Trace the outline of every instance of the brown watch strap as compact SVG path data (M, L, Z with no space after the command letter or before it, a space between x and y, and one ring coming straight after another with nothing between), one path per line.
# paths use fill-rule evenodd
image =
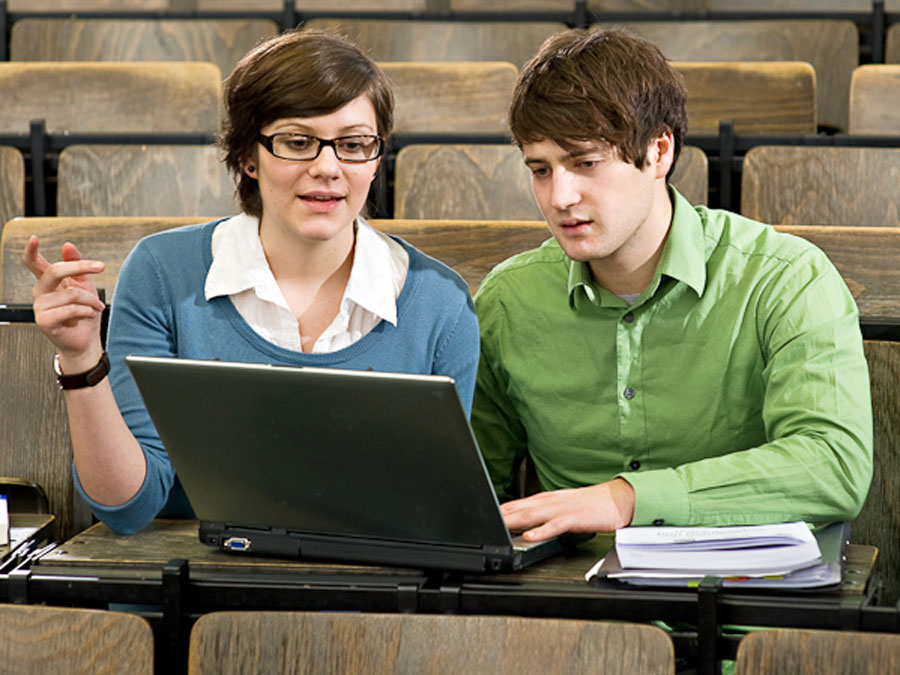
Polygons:
M103 380L109 372L110 368L110 362L106 351L104 351L97 365L85 372L73 374L63 374L60 369L58 361L59 355L56 356L54 363L54 368L57 375L57 381L61 389L65 390L82 388L94 386Z

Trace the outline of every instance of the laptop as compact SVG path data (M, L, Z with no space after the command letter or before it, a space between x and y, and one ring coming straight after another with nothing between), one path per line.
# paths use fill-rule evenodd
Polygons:
M200 521L200 541L226 551L245 554L469 572L514 571L553 555L586 536L567 535L535 544L513 539L505 525L480 453L451 377L151 357L130 356L125 359L185 491Z

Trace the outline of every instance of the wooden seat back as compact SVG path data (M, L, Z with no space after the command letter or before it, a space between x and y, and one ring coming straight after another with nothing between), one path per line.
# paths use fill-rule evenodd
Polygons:
M396 103L394 133L487 133L501 135L506 134L506 114L517 75L517 68L509 62L392 62L379 64L392 83Z
M900 64L900 22L889 27L886 32L884 57L887 64ZM899 5L895 11L900 11Z
M727 120L733 121L735 132L744 134L815 133L817 128L816 115L816 73L810 64L803 62L674 62L674 66L683 75L688 92L689 134L718 134L720 121Z
M875 578L869 583L881 583L878 600L880 605L895 605L900 598L900 499L900 407L900 342L879 340L866 340L864 344L870 377L874 430L873 476L868 495L861 512L852 522L852 542L877 546L878 552Z
M851 83L848 133L855 134L900 135L900 64L894 65L879 64L860 66L853 71Z
M0 146L0 235L4 223L12 218L24 215L25 205L25 190L26 182L24 157L18 149L6 146Z
M49 61L53 62L76 61L205 61L215 63L223 75L227 75L241 57L262 40L278 33L278 26L274 21L266 19L169 19L143 20L88 18L22 18L13 23L10 36L10 61Z
M542 218L531 189L530 172L523 162L521 152L511 144L495 145L432 144L428 145L412 145L402 148L396 157L394 199L394 218L403 219L534 220Z
M510 256L537 247L550 236L544 221L477 221L455 220L385 220L370 221L373 226L387 233L399 236L426 253L450 266L464 278L473 294L483 279L492 268Z
M233 180L214 146L177 145L72 145L62 151L59 158L57 200L57 216L136 216L155 217L196 215L225 216L239 212Z
M28 133L30 120L44 119L48 133L144 133L148 132L193 133L213 133L219 130L219 100L221 96L221 74L215 64L195 62L135 62L131 63L59 62L36 63L4 62L0 64L0 87L4 92L3 103L0 107L0 133Z
M0 427L0 475L14 477L38 484L48 496L50 512L55 516L55 536L62 541L90 524L90 516L80 499L75 495L72 472L72 453L64 400L53 371L54 347L36 325L27 323L0 323L0 406L4 420Z
M859 63L859 32L855 24L847 20L825 19L780 19L774 20L662 21L634 22L626 24L604 22L604 26L623 27L656 44L668 58L674 61L804 61L810 63L816 71L817 111L817 124L840 130L847 129L850 79L853 70Z
M134 614L102 610L26 605L2 604L0 608L0 641L2 645L4 668L7 672L24 673L127 673L137 675L149 675L153 673L153 632L147 620Z
M371 673L537 673L588 672L600 674L637 673L644 675L665 675L674 674L674 654L671 640L661 629L647 625L608 622L487 616L304 612L215 612L200 617L191 632L188 672L192 675L211 673L282 672L283 664L302 664L306 673L366 672Z
M741 214L772 224L855 225L897 227L900 223L900 148L797 146L755 146L746 153L743 163L741 202Z
M671 184L689 201L695 205L706 205L708 201L708 191L709 178L708 159L705 153L699 148L692 146L683 146L670 180Z
M17 219L7 223L0 241L0 301L7 303L30 303L32 299L31 289L34 283L33 275L23 264L21 258L27 240L33 233L39 237L42 252L48 259L57 260L63 243L72 242L78 247L84 257L103 261L106 265L105 270L94 278L97 288L105 290L107 303L111 301L120 268L128 254L142 237L162 230L183 225L208 221L206 216L173 218L123 217L54 217Z
M849 673L875 675L900 671L900 635L842 631L778 629L753 631L743 638L738 646L736 671L742 675L845 675Z
M535 53L540 45L550 35L568 27L560 22L538 22L414 20L330 18L317 18L306 22L306 26L334 31L345 34L373 59L379 62L404 61L508 61L519 67Z

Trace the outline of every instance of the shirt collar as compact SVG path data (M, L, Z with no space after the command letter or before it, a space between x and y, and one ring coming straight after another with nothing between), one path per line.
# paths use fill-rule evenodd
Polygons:
M283 298L275 283L259 237L259 222L257 218L246 214L240 214L219 224L213 234L213 261L207 274L205 285L206 300L219 296L231 296L253 288L261 299L284 304ZM397 257L391 250L392 241L385 235L374 230L362 217L358 217L353 264L342 302L342 310L348 311L348 303L353 303L397 326L397 311L396 302L405 275L396 273Z
M213 234L212 244L213 260L206 277L204 292L207 300L220 296L234 295L249 289L264 287L271 272L259 236L259 218L242 213L218 224Z
M384 234L373 229L362 217L358 217L354 259L344 297L344 303L349 301L358 305L393 325L397 326L397 302L402 284L401 277L405 279L405 275L396 274L397 256L393 255L391 249L392 241Z
M671 226L653 278L642 296L649 297L655 293L664 275L685 283L701 297L705 288L707 271L706 266L707 255L702 218L696 209L670 185L669 189L673 204L673 216ZM577 297L582 294L589 302L600 305L625 306L625 302L613 294L594 284L589 266L586 262L577 262L569 259L568 299L571 310L577 309Z

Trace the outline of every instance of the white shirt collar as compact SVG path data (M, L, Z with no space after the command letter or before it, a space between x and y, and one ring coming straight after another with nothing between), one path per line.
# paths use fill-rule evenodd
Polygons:
M356 219L356 238L352 268L338 314L317 342L317 351L348 344L369 330L381 320L397 324L397 301L408 273L409 255L402 245L368 225L362 217ZM273 304L280 308L278 323L283 324L288 321L284 314L290 311L270 269L258 234L259 222L256 217L241 213L217 225L212 236L213 261L207 275L204 291L207 300L220 296L231 297L242 316L263 336L272 339L272 330L281 331L284 337L275 342L294 345L296 331L296 320L293 331L283 326L274 330L265 324L269 321L261 317L273 314L256 312L253 307L257 302ZM257 301L250 300L248 296L256 295Z

